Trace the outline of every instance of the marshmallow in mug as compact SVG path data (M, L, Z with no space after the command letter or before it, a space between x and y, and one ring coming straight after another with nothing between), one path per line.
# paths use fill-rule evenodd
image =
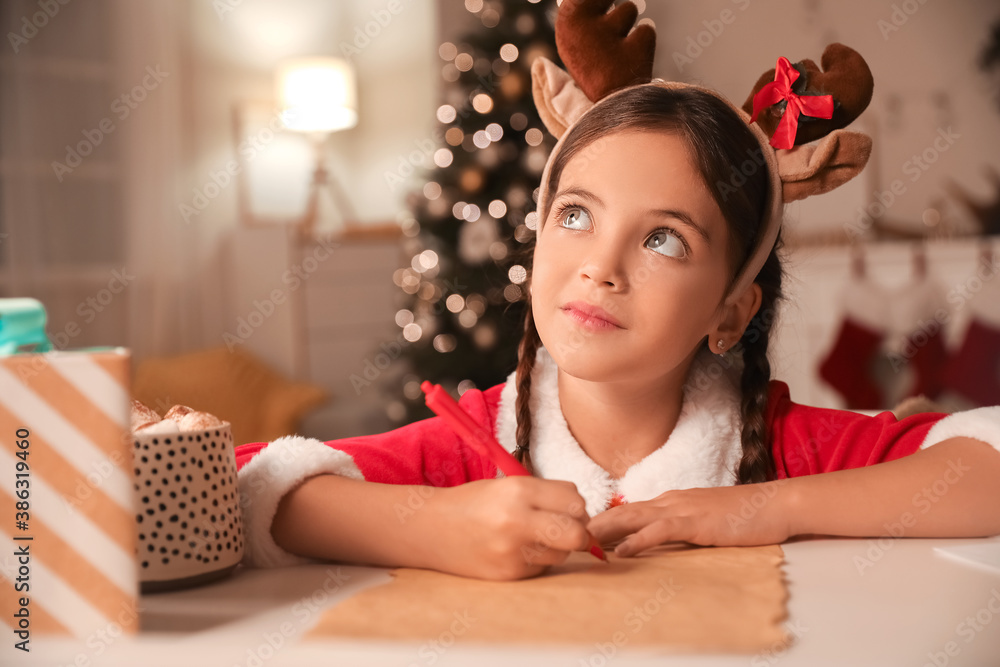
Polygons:
M203 430L222 426L225 422L212 414L205 412L196 411L185 405L175 405L161 418L156 411L137 400L132 400L131 429L132 433L153 434L171 434L183 432Z

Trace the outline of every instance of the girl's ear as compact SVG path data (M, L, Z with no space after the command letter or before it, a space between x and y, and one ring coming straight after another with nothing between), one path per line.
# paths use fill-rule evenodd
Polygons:
M532 64L531 70L532 80L532 93L536 107L543 122L550 133L558 139L565 133L566 129L589 109L594 105L568 73L546 58L538 56Z
M871 154L872 141L869 136L858 132L835 130L814 144L796 145L793 149L775 151L783 190L783 199L786 203L829 191L852 179L864 168Z
M721 319L710 336L710 347L713 352L719 352L720 348L716 347L718 340L723 340L725 344L722 349L728 350L739 341L750 322L759 309L762 302L762 291L758 283L752 283L739 296L728 298L722 306L723 310Z

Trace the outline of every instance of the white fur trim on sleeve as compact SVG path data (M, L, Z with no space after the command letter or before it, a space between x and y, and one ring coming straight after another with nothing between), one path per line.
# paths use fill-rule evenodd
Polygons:
M930 429L921 445L921 450L954 437L963 437L976 439L988 443L1000 452L1000 405L973 409L955 413L940 420Z
M251 459L238 473L238 479L245 545L243 564L252 567L273 567L319 562L313 559L301 557L284 550L275 543L271 534L271 526L279 503L283 496L310 477L321 474L336 474L355 479L364 480L362 474L350 455L327 445L319 440L297 436L286 436L271 442Z

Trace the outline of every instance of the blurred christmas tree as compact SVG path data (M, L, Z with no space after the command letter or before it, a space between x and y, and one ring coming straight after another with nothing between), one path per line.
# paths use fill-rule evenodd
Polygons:
M390 392L389 415L398 425L433 415L424 404L419 385L424 379L441 384L455 396L470 388L485 389L502 382L516 366L517 349L522 333L525 269L536 231L535 193L554 139L546 132L531 98L530 64L540 55L560 64L555 50L554 25L556 6L555 0L465 0L465 9L478 17L476 30L456 41L440 44L443 85L442 105L436 110L443 142L433 155L434 168L428 171L423 189L410 195L411 218L404 221L403 230L410 238L411 266L396 270L393 281L411 298L395 317L406 343L401 355L410 362L411 372L384 389Z

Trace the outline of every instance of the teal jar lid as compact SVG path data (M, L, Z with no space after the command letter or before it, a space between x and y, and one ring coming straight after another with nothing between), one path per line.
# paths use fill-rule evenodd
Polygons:
M28 298L0 298L0 357L23 352L46 352L51 350L52 346L45 333L47 317L43 304L39 300Z

